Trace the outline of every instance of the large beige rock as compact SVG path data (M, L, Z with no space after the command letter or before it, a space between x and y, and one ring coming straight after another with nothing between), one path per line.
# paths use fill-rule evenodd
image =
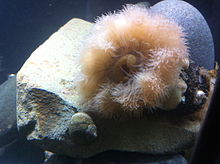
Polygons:
M155 154L176 153L192 146L196 135L200 126L200 120L187 120L187 118L176 118L177 122L170 121L169 112L159 112L137 119L132 118L127 120L122 120L106 119L93 112L90 116L84 114L80 114L79 97L76 87L77 76L80 68L78 57L83 46L83 42L85 37L91 29L92 24L79 19L72 19L55 33L44 43L32 53L30 57L25 63L17 75L17 121L20 134L26 136L29 141L38 144L43 148L53 152L68 155L74 157L88 157L107 150L120 150L140 152Z

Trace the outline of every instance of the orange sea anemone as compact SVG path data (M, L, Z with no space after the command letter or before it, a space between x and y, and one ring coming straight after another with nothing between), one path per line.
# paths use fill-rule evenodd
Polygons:
M117 12L100 17L96 22L88 37L81 55L81 72L84 76L79 86L83 107L89 110L97 110L108 116L121 115L124 113L142 113L143 110L151 111L158 108L167 110L175 108L179 103L187 87L186 83L180 78L180 74L183 68L187 68L189 64L187 47L182 30L177 24L158 14L152 13L146 8L139 5L126 5L122 11Z

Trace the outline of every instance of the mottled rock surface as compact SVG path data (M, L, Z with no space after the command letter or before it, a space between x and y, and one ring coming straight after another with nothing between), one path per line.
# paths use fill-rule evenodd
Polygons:
M200 120L186 120L176 118L181 122L177 123L171 122L167 113L154 113L139 119L120 120L108 119L101 117L95 112L90 115L97 129L97 137L91 142L80 144L77 139L69 135L69 126L71 126L71 120L73 115L80 110L79 99L80 95L76 89L77 73L80 68L78 58L85 37L92 26L92 24L79 19L72 19L57 32L55 33L33 53L20 70L17 75L17 121L20 134L27 136L27 140L31 142L39 145L43 148L56 153L67 155L73 157L89 157L101 152L109 150L117 150L148 153L153 154L159 154L176 153L192 146L200 125ZM85 126L81 126L86 130ZM84 123L82 118L82 125Z
M184 32L186 33L186 37L188 41L188 45L190 49L190 56L192 60L194 60L197 65L205 67L207 69L213 69L214 65L215 54L214 49L214 45L212 35L208 25L206 21L200 12L194 7L188 3L181 0L165 0L158 3L151 7L151 11L159 13L174 21L178 24L183 27Z
M4 145L8 144L17 138L18 134L17 132L16 117L16 77L11 77L13 78L10 78L0 86L0 147Z

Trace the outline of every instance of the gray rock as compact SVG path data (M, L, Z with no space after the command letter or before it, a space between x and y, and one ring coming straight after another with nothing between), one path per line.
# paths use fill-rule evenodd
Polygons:
M43 163L46 164L69 164L71 163L76 164L80 164L82 163L80 159L74 159L67 156L57 155L55 155L55 154L51 156L48 160Z
M29 143L26 141L22 139L18 139L20 140L16 140L12 143L6 146L5 145L4 151L0 157L0 164L42 164L44 160L44 151L42 150L38 147Z
M118 152L109 151L111 152L108 152L102 153L93 157L85 159L76 159L65 156L53 154L44 164L66 164L70 163L81 164L81 163L86 164L100 163L105 164L188 164L188 163L184 157L180 155L176 154L172 155L147 155L139 153Z
M11 76L8 80L1 85L0 86L0 140L0 163L3 164L31 164L29 163L35 164L42 163L43 161L43 152L40 148L33 145L32 145L19 137L17 129L16 108L16 76Z
M11 77L13 78L10 78L0 86L0 129L0 147L4 145L8 144L14 140L18 137L16 121L16 77Z
M187 160L182 156L180 155L174 155L172 156L167 156L166 158L166 156L162 158L155 161L156 162L150 162L145 164L188 164Z
M151 11L159 13L174 21L178 24L183 27L183 29L186 34L186 38L188 41L188 45L190 49L190 54L191 58L197 65L202 66L208 69L213 69L215 57L214 46L212 35L208 25L206 21L199 11L194 7L188 3L180 0L165 0L158 3L151 7Z
M72 116L80 111L80 104L79 100L80 94L77 88L78 73L80 68L78 57L82 48L85 37L94 24L78 19L72 19L37 49L32 54L17 74L17 122L20 134L26 136L27 140L40 146L45 149L55 153L75 157L89 157L108 150L115 150L139 152L154 154L161 154L176 153L192 146L200 126L200 120L193 120L183 119L180 124L172 123L169 119L166 113L160 113L149 115L140 119L116 120L118 119L107 119L101 116L97 113L88 113L92 120L85 123L86 126L83 125L75 126L74 120L80 123L84 124L84 119L88 121L88 118L82 118L79 120ZM80 137L74 135L76 131L80 131L89 136L95 136L95 139L85 139L79 141ZM95 135L97 129L97 138ZM92 128L89 128L90 123Z

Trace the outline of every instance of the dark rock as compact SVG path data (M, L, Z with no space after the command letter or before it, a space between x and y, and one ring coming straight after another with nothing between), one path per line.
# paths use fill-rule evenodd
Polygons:
M164 15L178 24L183 27L183 29L186 34L186 38L188 41L188 45L190 49L190 56L191 58L197 65L205 67L207 69L213 69L214 65L214 45L212 35L208 25L206 21L200 12L194 7L186 2L179 0L166 0L158 3L151 7L151 11L159 13L163 15Z
M5 149L3 153L0 156L0 164L42 164L44 160L44 151L37 147L24 140L20 139L16 141L15 141L4 148Z
M165 155L154 155L139 153L131 152L113 151L108 151L97 155L93 157L82 160L82 163L89 164L96 163L111 164L109 163L113 164L117 163L118 164L127 164L125 163L134 164L177 164L188 164L188 163L185 158L181 155L177 154Z
M70 163L76 164L80 164L82 163L80 159L75 159L67 156L57 155L53 154L55 155L53 155L43 164L72 164Z
M53 154L44 164L62 164L77 163L90 164L94 163L111 164L128 164L126 163L133 164L181 164L188 164L187 160L182 156L177 154L175 155L149 155L138 153L121 152L113 151L108 151L87 159L78 159L72 158L65 156Z
M18 132L17 134L16 117L16 77L12 77L10 78L0 86L0 129L0 147L4 145L8 144L18 137Z

